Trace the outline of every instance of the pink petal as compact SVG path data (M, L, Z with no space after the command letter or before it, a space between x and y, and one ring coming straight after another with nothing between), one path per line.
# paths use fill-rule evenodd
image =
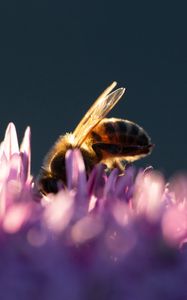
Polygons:
M175 245L179 244L182 240L187 238L187 220L186 216L187 211L186 210L182 210L182 211L177 208L177 206L172 206L174 207L170 207L165 213L162 220L162 228L163 234L166 240L170 243Z
M66 227L69 223L72 217L74 210L74 198L73 194L69 191L65 191L63 190L56 194L57 195L51 194L50 197L52 201L46 206L44 217L45 222L49 229L56 232L62 232Z
M27 181L28 178L30 178L31 160L31 144L30 146L31 132L30 127L27 127L27 128L24 135L22 143L20 147L21 157L22 157L23 167L21 171L23 176L23 180L26 181Z
M79 220L72 226L71 231L71 237L73 241L73 243L77 243L80 244L85 242L95 237L100 234L100 233L103 229L103 224L102 219L100 219L97 215L97 217L93 215L89 215L84 217Z
M176 175L175 177L171 179L169 186L169 191L173 193L174 193L176 203L180 203L184 202L184 203L187 207L187 176L183 174L179 174L181 175Z
M17 204L8 209L8 210L4 218L3 223L3 230L9 233L14 233L20 230L21 226L27 221L30 215L30 207L29 205Z
M133 202L134 208L137 214L144 214L150 220L154 220L158 218L160 214L161 206L165 187L165 183L163 178L160 173L154 172L149 172L144 175L143 173L139 174L136 179L134 196L133 197Z
M7 128L5 134L4 140L4 144L3 146L5 154L8 160L9 160L14 153L19 153L19 149L17 136L16 129L13 123L10 123Z
M7 159L7 158L4 152L3 152L0 158L0 183L1 183L6 180L7 177L9 173L9 165Z

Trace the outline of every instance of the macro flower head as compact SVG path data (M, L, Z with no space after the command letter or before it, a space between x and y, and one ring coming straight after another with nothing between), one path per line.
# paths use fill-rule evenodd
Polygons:
M183 175L174 176L170 183L166 182L162 174L152 168L138 170L133 166L129 166L122 175L117 169L113 169L110 174L106 174L104 165L99 164L94 167L91 173L87 178L83 159L78 149L67 151L66 156L66 168L67 184L61 186L57 194L40 195L40 200L36 194L34 184L35 179L30 174L31 151L30 146L30 128L26 130L21 147L18 146L16 131L14 125L10 124L7 129L5 136L0 148L0 264L0 299L95 299L125 299L129 300L138 299L173 299L186 299L187 295L186 279L187 273L187 253L186 249L187 231L187 177Z

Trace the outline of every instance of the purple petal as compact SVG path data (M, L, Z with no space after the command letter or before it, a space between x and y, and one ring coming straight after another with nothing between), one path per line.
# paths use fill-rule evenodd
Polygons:
M182 175L176 176L166 185L163 176L150 168L139 172L135 179L135 168L128 168L123 175L118 175L118 170L114 169L107 178L104 170L106 166L99 164L93 169L87 180L83 158L78 150L68 152L66 156L67 188L62 188L58 194L50 194L37 203L33 201L35 197L31 194L30 157L30 129L26 130L25 136L19 154L16 132L13 124L9 124L5 138L0 147L0 258L1 298L14 299L15 295L21 299L33 299L33 295L43 299L70 299L74 300L107 298L114 299L157 299L159 294L159 300L170 299L186 299L187 249L187 177Z
M81 154L79 150L77 149L73 150L71 150L67 151L66 158L66 165L67 181L67 185L70 190L75 188L76 190L82 194L83 193L85 193L86 187L86 181L87 183L86 176L85 167L83 159Z
M120 176L119 177L116 184L116 196L117 198L122 200L126 202L128 202L131 198L133 195L133 184L128 181L127 182L126 175L127 174Z
M77 184L78 179L79 171L78 165L76 159L75 152L71 150L68 150L65 157L66 161L66 168L67 186L69 190L71 190L75 188Z
M115 196L116 190L116 185L117 177L119 173L119 170L117 169L113 169L108 178L107 179L104 189L104 197L106 198L110 197L108 198L113 198Z
M22 166L22 161L19 154L17 153L16 153L12 154L12 155L9 163L10 167L8 178L9 181L14 180L20 179L20 173Z
M89 177L87 184L88 195L90 196L93 195L97 197L97 198L101 198L103 196L104 188L106 180L105 173L104 175L104 170L106 166L102 164L98 164L92 171Z
M79 150L74 150L74 155L76 162L78 166L78 172L77 189L77 198L79 198L79 203L84 202L87 196L87 183L85 167L84 163L83 158Z

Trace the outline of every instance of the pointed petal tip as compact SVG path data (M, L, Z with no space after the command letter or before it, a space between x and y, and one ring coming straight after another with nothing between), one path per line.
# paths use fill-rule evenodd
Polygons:
M15 124L13 122L9 122L7 128L7 129L10 128L15 128Z
M13 122L9 122L6 128L5 133L5 137L9 132L16 131L16 128Z
M24 134L21 145L20 146L20 152L25 153L25 152L30 155L30 144L31 132L29 127L27 127Z
M70 149L68 150L67 151L65 155L65 158L68 159L71 157L73 151Z
M19 152L18 141L17 135L16 128L13 122L10 122L7 127L6 132L5 130L4 143L4 147L5 153L8 159L10 159L10 158L13 153L17 153Z
M29 126L27 126L25 131L25 135L26 133L30 135L31 133L31 127Z

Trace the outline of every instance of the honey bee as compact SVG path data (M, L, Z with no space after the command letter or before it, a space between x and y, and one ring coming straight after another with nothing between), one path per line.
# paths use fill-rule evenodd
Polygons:
M76 128L73 133L67 133L59 138L55 144L46 156L38 179L38 188L42 194L46 194L51 192L55 194L58 190L58 182L61 181L66 184L65 155L68 149L72 149L79 148L82 154L84 161L87 174L91 171L96 164L102 162L110 169L117 167L121 170L124 170L125 166L125 162L131 162L141 158L151 153L152 147L150 138L144 129L135 123L127 120L115 118L105 118L109 111L113 108L123 95L125 91L125 88L120 88L112 92L117 83L113 82L97 99L84 116Z

